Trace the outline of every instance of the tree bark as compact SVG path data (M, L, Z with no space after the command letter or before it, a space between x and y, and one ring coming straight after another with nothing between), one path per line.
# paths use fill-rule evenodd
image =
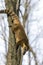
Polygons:
M9 28L9 41L8 48L7 61L6 65L21 65L22 64L21 59L21 47L19 47L17 53L16 52L16 44L14 35L11 30L11 28ZM9 0L5 0L6 9L7 8L14 10L15 13L17 13L16 11L16 7L17 3L16 5L17 1L18 0L11 0L13 1ZM9 25L12 24L11 19L9 16L8 19ZM13 3L13 4L12 5L12 3ZM19 14L18 15L19 17Z

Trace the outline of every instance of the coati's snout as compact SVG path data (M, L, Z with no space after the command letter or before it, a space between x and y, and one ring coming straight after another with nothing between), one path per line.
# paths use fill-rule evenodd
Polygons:
M28 50L28 48L25 44L24 42L21 48L23 56Z

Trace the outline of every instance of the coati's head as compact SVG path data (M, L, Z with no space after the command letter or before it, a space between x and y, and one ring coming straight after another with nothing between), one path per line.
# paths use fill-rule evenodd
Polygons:
M18 42L17 41L16 39L16 48L17 50L20 44L21 48L21 51L23 55L27 52L26 51L30 50L29 49L28 41L24 40L22 40Z
M22 52L23 56L28 50L27 44L26 46L24 42L21 47Z

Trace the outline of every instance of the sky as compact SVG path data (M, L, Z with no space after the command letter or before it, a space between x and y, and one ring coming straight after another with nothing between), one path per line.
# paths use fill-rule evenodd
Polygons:
M9 37L9 32L8 31L9 31L9 28L8 28L7 15L6 14L0 14L0 65L5 65L6 64L6 58L5 57L7 53L6 53L6 49L7 49L8 52L8 37ZM5 9L5 3L4 0L0 0L0 11L1 9ZM4 41L4 38L5 38L6 42ZM5 43L7 44L7 47L6 47ZM7 48L5 49L5 48Z
M9 35L8 31L9 31L7 19L7 15L5 14L0 14L0 65L5 65L6 61L5 54L6 56L6 51L8 51L8 39ZM5 38L6 42L4 40Z
M28 26L29 34L28 35L30 44L33 48L36 53L37 51L37 58L39 63L41 63L43 58L43 51L42 53L43 49L43 0L31 0L30 7L31 7L29 16L28 20L29 22ZM6 32L5 32L6 36L6 40L8 41L9 34L8 31L9 31L7 19L7 15L5 14L1 15L3 14L0 14L0 22L1 20L0 25L0 65L5 65L6 61L5 56L6 55L5 42L3 39L4 39L4 36L2 36L4 30L5 30L4 27L6 28ZM25 62L25 65L28 65L29 61L28 54L28 52L23 56L22 65L24 65ZM0 0L0 10L5 8L5 5L4 0ZM21 6L21 9L24 14L24 6ZM31 63L33 65L35 65L33 63L33 59ZM7 46L8 46L8 42L7 41ZM26 23L26 27L27 29L27 25ZM5 27L4 25L5 23ZM21 20L22 20L22 19L21 18ZM8 35L7 36L7 34L8 34ZM7 47L7 48L8 48L9 47Z
M41 63L43 59L43 51L42 53L43 49L43 0L31 0L30 7L31 7L28 20L29 24L28 25L29 34L28 35L30 44L33 48L34 50L37 54L37 59L39 63ZM27 62L28 58L28 56L25 55L25 57L24 55L25 61L22 62L25 63ZM26 56L27 57L27 61L26 58ZM32 64L33 62L34 61L31 62ZM24 64L27 65L29 64ZM27 25L26 24L26 26L27 26ZM28 53L27 52L27 54L28 54ZM33 64L33 65L34 65L35 64Z

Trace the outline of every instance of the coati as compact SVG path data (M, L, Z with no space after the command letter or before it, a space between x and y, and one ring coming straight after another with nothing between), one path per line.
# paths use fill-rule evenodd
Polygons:
M33 50L32 49L29 44L28 39L25 32L23 27L20 22L18 17L13 10L9 9L4 9L6 10L1 10L0 13L5 13L9 16L11 17L12 21L11 29L12 29L13 34L15 34L16 44L16 48L18 48L20 44L20 47L21 45L23 55L27 52L25 51L29 51L28 50L32 52L34 54Z

